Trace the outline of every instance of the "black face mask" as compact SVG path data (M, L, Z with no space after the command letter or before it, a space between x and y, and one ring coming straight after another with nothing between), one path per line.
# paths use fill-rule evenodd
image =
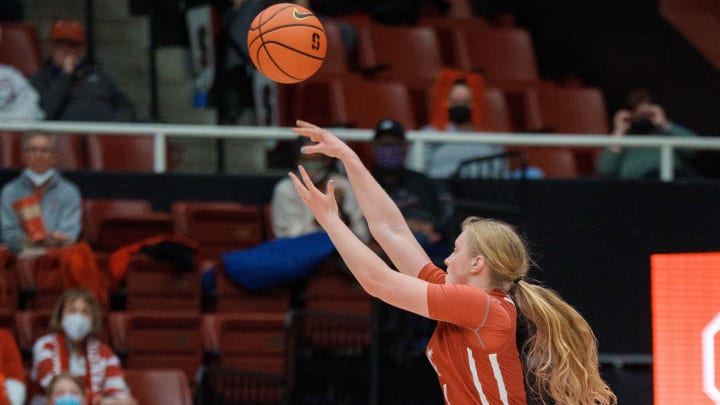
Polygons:
M471 109L466 106L453 106L448 109L449 120L454 123L460 125L464 124L470 121L471 115Z
M656 131L657 129L650 119L646 118L642 118L638 119L632 120L631 125L627 132L628 134L633 135L645 135L650 134Z

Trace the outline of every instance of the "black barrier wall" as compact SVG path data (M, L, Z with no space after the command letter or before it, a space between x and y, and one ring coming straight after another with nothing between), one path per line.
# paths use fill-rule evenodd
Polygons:
M458 200L459 217L472 214L498 217L516 225L527 238L538 267L531 274L557 291L584 314L596 332L602 353L651 354L651 324L649 278L649 257L653 253L720 251L720 182L618 182L581 180L563 181L541 180L527 182L474 180L447 184ZM277 176L220 176L165 174L126 174L69 172L65 175L77 184L85 198L144 198L150 200L156 210L168 210L173 200L228 200L257 205L268 204ZM17 171L0 171L0 185L15 176ZM503 207L514 208L509 213Z

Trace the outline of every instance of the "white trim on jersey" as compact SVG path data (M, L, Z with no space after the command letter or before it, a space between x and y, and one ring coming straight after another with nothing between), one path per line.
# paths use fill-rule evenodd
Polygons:
M497 354L495 353L489 355L490 362L492 367L493 373L497 383L499 392L503 405L508 405L508 399L503 377L497 358Z
M468 347L467 350L468 358L470 370L472 375L474 384L479 395L481 401L483 405L489 405L489 402L486 397L483 391L482 386L479 380L479 377L477 372L475 359L474 359L472 350Z

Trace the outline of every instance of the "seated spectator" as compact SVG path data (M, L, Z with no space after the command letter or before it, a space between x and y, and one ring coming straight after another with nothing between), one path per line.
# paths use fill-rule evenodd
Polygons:
M0 64L0 120L6 121L15 120L40 120L44 118L44 113L39 104L39 96L36 90L24 76L12 66Z
M85 388L81 380L68 373L61 373L54 376L47 388L45 405L87 405L88 403L84 395Z
M120 361L109 346L98 339L101 328L101 309L95 297L86 289L68 289L60 298L52 314L48 329L51 333L40 338L33 344L33 360L31 380L46 390L54 377L62 373L68 373L83 380L86 389L84 393L88 404L137 404L131 395L123 376Z
M40 102L48 120L83 121L135 121L134 106L124 93L120 91L112 79L98 67L91 64L86 58L85 32L83 27L77 20L56 20L50 30L50 56L41 69L31 77L31 82L40 94Z
M44 252L44 248L71 244L77 240L81 230L81 196L77 187L63 177L54 167L55 137L47 133L29 132L23 136L22 146L25 168L19 176L4 185L0 193L0 222L2 226L2 241L14 254L38 254Z
M483 118L485 111L484 95L485 89L483 80L479 75L445 68L441 73L436 81L433 92L434 98L433 102L432 123L422 129L449 132L475 132L483 129ZM448 178L455 172L461 162L469 159L495 155L503 152L503 148L499 146L476 143L460 143L426 142L423 151L424 163L422 171L433 178ZM416 171L422 169L413 165L416 154L420 153L419 147L415 144L410 148L408 166Z
M358 204L346 177L336 171L336 160L321 154L314 154L306 155L301 153L302 146L312 143L308 138L300 137L296 143L296 164L304 166L316 186L321 189L325 189L328 181L332 179L335 183L336 197L343 218L357 236L362 240L367 242L370 238L369 231ZM323 230L315 220L313 214L302 201L289 177L285 177L275 185L271 200L271 214L272 228L276 238L295 237Z
M408 146L405 136L405 129L399 122L388 119L379 122L375 130L373 145L375 164L373 176L399 207L409 226L422 246L437 265L441 266L445 258L451 251L452 232L454 220L453 213L453 197L436 181L419 172L405 168L406 153Z
M625 135L651 135L689 137L698 136L693 132L667 119L663 106L654 101L650 93L644 90L635 90L628 95L625 108L618 111L614 114L612 136L620 138ZM624 179L658 179L660 172L660 151L658 147L648 148L632 148L610 147L603 151L598 160L597 171L600 176ZM695 153L689 150L675 149L674 154L675 177L694 177L694 171L688 161Z
M25 405L26 390L25 377L21 354L15 339L7 329L0 328L0 382L0 404L7 405Z

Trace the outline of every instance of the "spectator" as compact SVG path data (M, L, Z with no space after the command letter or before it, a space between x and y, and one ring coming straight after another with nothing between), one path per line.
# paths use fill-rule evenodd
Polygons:
M452 238L451 230L454 222L453 211L453 197L436 181L419 172L407 169L404 164L408 147L405 137L405 129L399 122L389 119L380 121L376 127L373 141L375 166L372 174L401 210L410 228L423 247L437 265L442 265L444 259L451 251L449 242Z
M305 167L317 187L324 190L331 178L335 183L336 196L342 217L358 237L366 243L369 239L369 231L360 210L347 178L336 170L336 160L321 154L301 154L300 149L305 145L310 144L309 139L300 137L296 142L297 164ZM311 211L305 205L295 191L292 181L288 178L284 178L277 183L273 191L271 202L271 212L272 226L275 237L295 237L323 230L314 219Z
M614 114L612 136L620 138L627 134L634 135L653 135L687 137L698 136L693 132L668 120L662 106L654 101L650 93L644 90L635 90L628 95L625 108L618 111ZM632 148L610 147L603 151L599 158L597 168L598 174L602 176L624 179L647 179L658 178L660 171L660 152L658 148ZM675 177L693 177L694 171L687 161L695 154L687 150L676 150L674 153Z
M23 153L23 161L26 167L19 176L4 185L0 193L0 222L2 226L2 238L5 245L16 254L27 254L42 253L46 247L68 245L77 240L81 230L81 195L77 187L60 175L54 167L55 135L38 132L29 132L24 135L22 143ZM27 232L32 222L28 214L32 215L39 210L43 232L37 238L35 232ZM27 197L36 199L37 205L24 210L17 210L13 207L19 200L28 201Z
M50 30L50 57L39 71L31 77L31 81L40 94L40 102L48 120L83 121L131 121L135 119L134 106L124 93L119 90L113 80L99 68L91 64L86 58L85 32L83 27L77 20L56 20Z
M52 314L48 329L51 333L40 338L33 344L33 360L31 379L47 390L53 378L64 372L83 379L85 388L85 397L88 403L94 404L135 405L136 401L131 395L124 378L119 360L109 346L100 341L98 337L102 327L101 309L95 297L87 289L67 289L60 298Z
M7 329L0 328L0 381L3 381L0 385L0 404L15 405L24 405L25 401L26 393L25 375L21 355L16 340Z
M483 116L485 112L484 96L485 90L484 83L480 75L447 69L441 72L434 86L434 104L432 123L422 129L457 133L462 132L475 132L483 129ZM495 155L503 152L503 148L499 146L475 143L457 143L427 142L423 151L424 161L424 172L432 178L449 178L455 171L461 162L473 158ZM414 144L409 151L409 163L411 168L415 170L422 169L412 165L416 155L421 152Z
M81 380L68 373L61 373L54 376L48 386L46 393L47 398L44 405L87 405L88 403L83 393L85 389Z
M37 92L24 76L12 66L0 64L0 120L6 121L13 120L40 120L44 118L44 113L39 104L39 96Z

